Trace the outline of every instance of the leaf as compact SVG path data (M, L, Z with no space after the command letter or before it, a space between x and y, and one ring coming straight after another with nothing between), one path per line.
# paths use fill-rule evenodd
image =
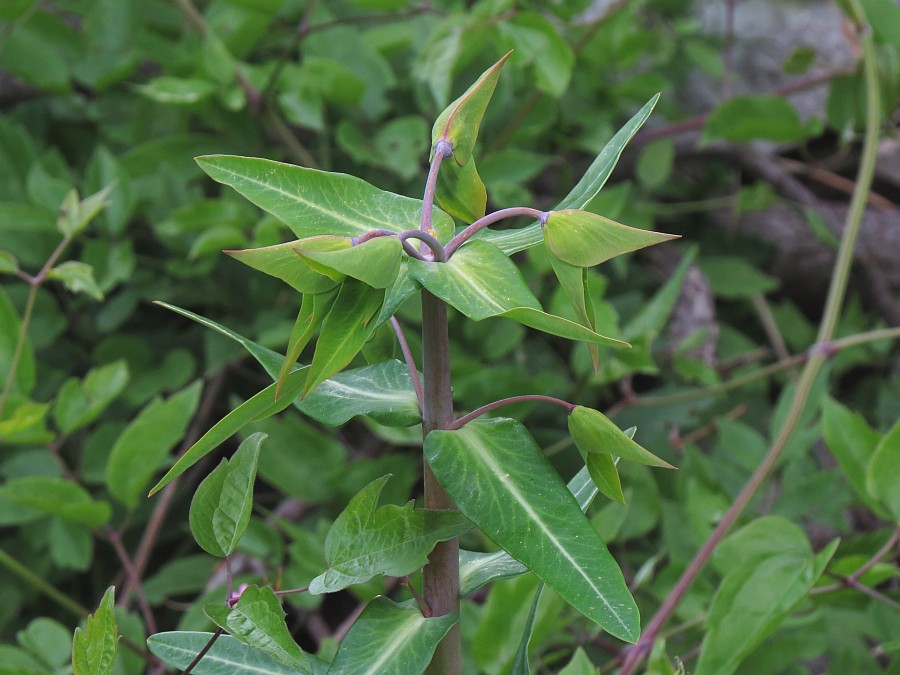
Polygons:
M584 454L601 453L617 456L625 460L656 467L675 469L673 465L657 457L638 444L604 415L598 411L577 405L568 416L568 426L570 434L578 447Z
M95 501L83 487L76 483L61 478L45 476L25 476L11 479L0 487L0 525L14 525L34 521L46 516L57 516L67 521L80 524L92 528L100 527L109 520L111 513L110 505L104 501Z
M626 506L625 499L617 469L617 459L608 453L583 453L586 467L594 483L602 494L614 501Z
M320 422L332 426L339 426L359 415L366 415L385 425L401 427L411 426L421 422L421 415L411 377L406 365L397 360L388 360L376 364L338 373L322 383L302 401L298 407L303 413Z
M361 350L376 328L374 320L383 304L385 292L381 289L374 289L356 280L348 279L342 286L333 304L324 319L303 391L304 397L325 380L347 366Z
M588 272L586 268L576 267L560 260L555 255L549 254L548 258L555 275L574 310L579 323L583 326L593 331L595 327L595 321L593 304L589 294ZM588 347L595 373L599 368L599 347L593 343L589 343Z
M531 639L534 629L536 615L544 585L540 583L535 593L523 631L522 637L515 656L512 666L512 675L531 675L531 670L528 658L528 652Z
M213 95L216 90L216 85L212 82L205 80L175 77L171 76L161 76L153 79L144 85L135 85L134 88L142 95L156 102L171 105L189 105L197 103Z
M272 384L243 403L217 423L183 454L173 466L149 492L149 496L153 495L233 435L250 422L267 418L285 409L299 393L306 378L306 367L293 372L288 377L278 399L275 395L276 383Z
M197 675L224 675L228 673L252 673L260 675L296 675L297 669L288 666L270 656L264 651L247 645L228 635L221 635L192 671ZM213 634L198 632L175 631L156 634L147 639L148 647L153 654L174 668L183 670L194 660L199 652L206 646ZM324 673L327 667L323 667L303 672Z
M320 236L262 248L224 251L230 256L251 267L283 281L301 293L323 293L335 287L337 282L311 267L297 252L297 247L305 246L309 249L314 247L320 250L332 250L351 247L350 240L345 237Z
M88 616L83 630L79 627L75 629L73 641L72 664L74 675L107 675L112 672L118 645L118 634L114 610L114 598L115 588L111 586L106 591L95 613Z
M79 202L77 192L72 191L63 203L57 222L58 228L62 234L68 237L73 237L79 233L105 208L109 205L108 197L116 185L110 184Z
M708 279L715 295L722 298L729 299L749 298L758 294L764 294L778 288L780 284L776 279L762 273L741 258L734 256L711 256L702 258L698 263L701 269Z
M900 473L900 419L892 428L886 433L877 446L868 463L866 474L866 487L871 496L886 507L896 522L900 522Z
M476 553L460 549L460 596L465 597L475 590L496 579L513 577L527 572L528 568L514 559L504 550L491 553ZM567 489L576 499L582 512L586 511L596 496L598 490L585 466L567 483Z
M461 166L449 160L442 163L438 176L435 197L441 208L452 216L470 224L485 215L487 200L487 191L478 173L474 160L470 159Z
M0 287L0 382L5 384L8 380L11 366L19 337L20 323L19 316L4 290ZM32 349L27 336L21 348L18 364L13 381L12 391L26 395L34 388L35 380L35 363Z
M569 339L580 340L622 348L628 344L598 334L587 328L563 318L544 313L537 299L528 288L515 264L493 245L486 242L474 241L458 250L447 262L424 262L411 259L408 263L411 275L428 290L470 318L476 321L495 316L504 316L541 331Z
M501 22L499 26L501 33L509 36L518 54L523 54L534 67L535 83L538 89L556 98L562 96L569 84L575 59L572 49L552 22L537 12L520 11L511 20Z
M285 614L272 588L250 585L244 589L236 606L232 610L223 605L205 605L203 609L207 616L217 625L245 644L259 649L281 662L304 673L312 672L312 666L308 657L294 641L285 623Z
M463 513L491 539L530 569L568 603L616 637L633 643L640 633L638 610L615 561L571 494L524 426L512 419L477 419L455 431L433 431L426 436L424 446L425 457L438 479Z
M413 675L424 672L432 658L436 647L457 621L457 616L453 614L430 618L425 618L412 602L398 604L380 595L370 602L345 636L328 671L329 675L380 675L384 673L407 674Z
M594 675L597 671L590 659L587 655L582 647L578 647L573 655L571 659L563 669L559 671L559 675Z
M203 383L199 381L164 401L155 397L122 432L116 440L110 453L105 475L106 483L112 495L129 508L134 508L146 486L165 458L182 438L198 404Z
M376 508L381 493L390 476L383 476L368 485L354 497L335 521L325 540L325 555L329 568L309 583L309 593L316 595L340 590L354 584L362 583L377 575L399 577L408 575L425 565L429 554L437 542L453 538L471 528L471 523L458 512L414 509L412 500L403 506L387 505Z
M709 116L704 127L704 139L721 139L738 142L757 140L766 140L778 142L791 142L803 140L807 135L796 110L787 98L772 94L760 94L733 97L719 105Z
M288 375L294 368L302 352L330 310L338 293L329 293L304 294L300 310L291 333L288 344L288 348L277 377L276 400Z
M695 670L696 675L729 674L770 634L786 619L792 610L806 595L821 575L836 549L839 541L834 541L814 556L802 529L780 517L771 516L757 519L728 538L720 545L726 548L725 555L733 564L721 582L712 602L707 622L707 632L702 643L700 658Z
M261 444L268 437L264 434L256 433L244 440L230 461L224 459L199 485L192 499L189 516L191 530L198 545L213 556L226 557L233 552L249 523L253 500L253 486L255 481Z
M47 272L47 278L61 281L66 289L74 293L84 293L98 301L103 300L103 293L95 281L93 268L89 265L78 261L67 261L56 266Z
M882 436L868 425L862 415L850 410L829 397L825 399L823 410L823 435L825 443L840 465L843 472L857 496L871 509L877 514L884 516L884 509L868 491L866 476L868 466Z
M590 212L577 210L551 211L544 227L544 236L548 247L556 257L565 262L581 267L591 267L623 254L676 238L678 236L632 228Z
M19 269L18 261L15 255L9 251L0 249L0 274L15 274Z
M301 239L317 235L358 236L374 229L387 229L398 232L418 228L422 209L422 201L383 191L358 178L343 174L325 172L263 159L221 155L209 155L196 159L202 169L216 181L232 187L256 205L280 219ZM455 229L451 216L437 209L433 210L433 227L444 244L454 235Z
M636 314L631 317L623 328L623 335L630 340L644 336L655 338L664 327L674 307L680 293L685 275L696 255L697 247L693 245L685 251L677 267L666 282L653 296L649 301L644 303Z
M76 378L71 378L62 385L58 393L53 412L56 423L62 433L69 434L95 420L124 389L128 381L128 372L127 363L122 359L109 364L93 369L80 381Z
M402 255L402 245L398 237L386 236L372 239L345 249L330 251L319 251L306 249L302 244L295 247L301 258L310 260L358 280L376 289L388 288L395 280L398 274Z

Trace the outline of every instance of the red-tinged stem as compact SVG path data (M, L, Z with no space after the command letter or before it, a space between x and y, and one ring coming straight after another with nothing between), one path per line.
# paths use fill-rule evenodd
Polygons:
M561 406L570 414L576 405L557 398L544 395L523 395L502 399L485 405L459 418L450 424L449 429L453 430L461 428L471 421L484 414L491 411L504 406L533 401L546 402Z
M441 164L443 159L452 155L452 146L448 141L440 140L434 145L434 152L427 179L423 199L423 207L420 222L420 229L424 232L428 232L432 229L433 207L439 170Z
M408 239L415 239L421 241L427 245L431 252L430 259L439 262L446 262L447 258L445 251L438 239L426 231L420 230L411 230L399 234L398 237L405 247Z
M479 231L492 224L504 219L523 216L535 218L544 224L550 213L527 207L511 207L487 214L467 227L454 237L444 248L446 254L449 258L459 247Z
M420 410L424 409L424 394L421 380L407 340L405 334L396 317L392 316L390 321L398 341L413 384Z

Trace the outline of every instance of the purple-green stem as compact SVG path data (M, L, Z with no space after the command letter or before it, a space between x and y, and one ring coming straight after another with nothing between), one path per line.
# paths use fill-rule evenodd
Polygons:
M392 316L390 322L397 338L399 344L413 384L420 410L424 409L424 394L421 380L407 340L400 324L396 317Z
M447 304L424 289L422 293L423 390L423 436L433 431L447 429L454 419L451 388ZM423 598L430 616L459 615L459 541L455 538L437 544L429 556L429 561L423 570ZM458 620L437 647L427 671L430 675L461 675L461 634ZM452 145L442 140L435 143L434 154L427 178L420 224L421 232L432 233L432 214L438 173L441 161L452 154ZM456 505L437 480L427 463L423 460L424 500L426 510L443 510L456 509Z
M576 405L554 397L543 395L521 395L498 400L485 405L457 419L449 425L449 429L454 430L461 428L471 421L484 414L491 411L504 406L528 402L546 402L561 406L566 409L567 414L571 414Z
M511 207L487 214L464 229L452 239L444 248L448 258L464 243L479 231L490 225L503 219L522 216L534 218L545 224L550 212L544 212L528 207Z
M828 293L815 345L809 351L809 355L796 386L785 420L763 460L734 502L698 552L646 627L637 643L625 651L619 675L630 675L651 650L660 630L711 557L715 549L764 483L799 424L814 381L825 361L834 353L831 341L839 316L853 259L853 254L876 164L881 108L873 40L859 0L849 0L850 13L858 25L863 54L867 99L866 135L859 171Z

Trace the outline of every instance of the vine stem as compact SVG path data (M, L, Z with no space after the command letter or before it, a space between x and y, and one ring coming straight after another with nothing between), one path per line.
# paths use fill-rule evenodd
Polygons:
M491 411L504 406L527 402L546 402L561 406L570 414L576 405L557 398L545 395L521 395L498 400L483 406L459 418L450 424L448 428L452 430L460 429L471 421L484 414Z
M424 409L424 395L422 383L406 337L399 322L395 316L391 316L390 322L398 341L413 384L420 410Z
M511 207L493 212L477 220L450 240L444 250L449 258L459 247L479 231L490 225L503 219L521 216L532 217L540 221L543 226L550 214L528 207Z
M880 103L873 41L859 0L849 0L850 10L861 34L867 98L866 135L856 185L851 201L819 330L817 340L801 373L785 420L765 457L737 498L681 576L673 589L649 623L637 643L625 652L620 675L630 675L651 649L660 630L708 561L716 547L762 486L800 422L801 416L816 377L828 357L833 351L829 346L840 312L853 259L853 253L864 214L868 193L871 187L877 157L880 117Z

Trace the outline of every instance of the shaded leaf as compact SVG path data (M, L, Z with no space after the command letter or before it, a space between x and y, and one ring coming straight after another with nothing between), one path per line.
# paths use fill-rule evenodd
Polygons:
M593 303L589 294L588 272L586 268L578 267L562 261L554 255L550 254L548 258L555 275L574 310L579 323L592 331L595 329L595 321ZM596 373L599 366L599 347L594 343L589 343L588 347L594 369Z
M72 664L74 675L107 675L112 672L118 645L118 633L114 610L114 587L108 587L95 613L87 617L84 629L79 627L75 629L73 641Z
M0 250L0 274L15 274L19 269L18 261L14 254L6 250Z
M372 482L355 496L335 521L325 540L325 555L329 568L309 583L310 594L320 594L340 590L350 585L362 583L379 574L397 577L408 575L426 564L428 555L436 543L455 537L471 528L471 524L460 512L414 509L412 500L403 506L385 505L377 508L378 499L389 476L385 476Z
M474 160L470 159L464 164L460 165L450 160L444 161L441 166L436 187L436 200L444 211L466 223L471 223L485 215L487 200L487 191L478 173Z
M262 675L296 675L297 669L288 666L259 649L247 645L228 635L223 635L218 638L204 657L192 672L198 675L223 675L233 673L252 673ZM159 633L152 636L147 640L148 647L153 654L175 668L184 670L211 639L213 633L179 631ZM328 667L320 663L318 667L313 666L311 670L301 672L324 673Z
M537 610L540 600L544 585L540 583L535 593L525 624L522 636L512 666L512 675L531 675L531 668L529 663L528 654L529 647L534 629Z
M53 411L55 421L61 432L67 434L95 420L118 395L122 393L128 381L128 369L125 360L119 360L112 363L93 369L81 380L70 378L60 388Z
M524 426L514 420L499 418L476 420L455 431L433 431L426 436L424 447L425 456L436 476L463 513L496 543L525 565L570 604L612 634L626 641L636 641L640 630L638 611L615 561L569 491Z
M786 97L770 94L758 94L734 97L722 103L709 115L704 128L704 139L721 139L738 142L756 140L768 140L778 142L789 142L803 140L808 134L802 123L796 109Z
M57 516L65 520L92 528L100 527L109 520L111 513L110 505L106 502L94 500L82 486L62 478L43 476L25 476L9 480L0 487L0 525L14 525L33 521L46 516Z
M593 482L598 488L600 492L610 499L624 505L626 502L617 468L617 459L608 453L584 453L585 464Z
M192 499L189 516L191 531L199 546L212 555L222 557L230 555L235 549L249 522L253 499L253 486L255 481L261 443L268 437L264 434L256 433L244 440L230 461L224 459L199 485Z
M0 288L0 382L6 383L8 379L19 336L20 324L19 316L3 288ZM35 383L35 362L32 348L27 338L20 349L18 366L15 372L12 391L26 395L30 393Z
M866 474L866 486L871 497L877 500L887 508L896 522L900 522L900 462L900 419L892 428L886 433L877 446L868 463Z
M288 344L288 348L277 377L276 397L277 399L288 375L294 368L302 352L330 310L338 293L327 293L304 294L299 312L291 333Z
M48 271L46 278L61 281L66 289L74 293L84 293L97 300L102 300L104 296L94 277L94 270L90 265L76 261L68 261L60 264Z

